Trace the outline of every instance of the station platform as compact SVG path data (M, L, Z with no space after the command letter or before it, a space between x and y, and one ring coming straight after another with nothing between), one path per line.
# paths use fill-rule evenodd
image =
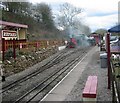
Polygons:
M112 95L111 90L108 89L107 84L107 68L101 68L100 63L100 54L99 47L96 46L92 48L79 62L62 80L40 101L82 101L82 94L85 84L87 80L88 76L95 75L98 77L97 97L97 101L112 101Z

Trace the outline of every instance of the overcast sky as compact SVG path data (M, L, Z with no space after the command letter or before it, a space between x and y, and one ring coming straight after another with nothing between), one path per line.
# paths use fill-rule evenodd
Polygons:
M45 0L47 1L43 0L30 0L30 2L35 3L45 2L46 3L50 5L54 14L55 13L58 11L59 11L59 5L63 4L63 3L67 2L73 5L74 6L78 7L83 9L84 12L81 14L82 20L85 24L89 25L90 29L91 27L92 32L93 32L97 29L103 28L108 29L115 25L117 22L118 24L118 4L119 0Z

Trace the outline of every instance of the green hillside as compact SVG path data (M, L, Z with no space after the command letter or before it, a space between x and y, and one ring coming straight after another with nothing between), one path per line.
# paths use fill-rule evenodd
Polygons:
M18 2L4 2L1 4L5 6L4 7L0 9L0 10L2 14L1 20L11 22L24 24L28 25L29 29L28 27L28 34L27 36L28 40L32 40L47 39L61 38L65 38L68 36L65 36L64 32L58 30L55 26L53 18L51 9L48 5L43 3L35 5L32 4L28 2L22 2L24 3Z

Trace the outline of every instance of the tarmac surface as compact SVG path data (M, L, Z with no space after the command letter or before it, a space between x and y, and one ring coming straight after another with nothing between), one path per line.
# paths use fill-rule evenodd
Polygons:
M98 78L97 97L97 101L112 101L112 95L111 90L108 89L107 84L108 86L107 82L108 78L107 77L107 68L101 68L100 59L100 52L98 47L96 45L94 48L90 50L74 68L69 72L67 76L60 81L42 100L43 101L82 101L82 94L86 81L88 77L88 76L92 75L96 75Z

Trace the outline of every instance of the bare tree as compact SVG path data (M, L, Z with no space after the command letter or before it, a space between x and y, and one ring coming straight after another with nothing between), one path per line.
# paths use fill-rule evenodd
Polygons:
M82 20L79 15L83 12L81 8L74 7L73 5L66 3L60 6L60 12L57 18L58 24L58 26L63 27L65 29L66 33L66 34L71 35L84 34L89 35L91 31L89 27L87 25L83 24L81 20Z
M58 17L58 25L66 29L67 28L70 26L73 26L74 22L74 20L77 16L79 14L83 11L81 10L83 9L75 7L72 5L68 3L64 3L64 4L60 6L60 13Z
M80 22L82 21L80 21L77 19L75 20L74 21L74 25L73 26L78 32L78 34L82 34L89 35L91 33L91 29L89 28L90 27L84 24Z

